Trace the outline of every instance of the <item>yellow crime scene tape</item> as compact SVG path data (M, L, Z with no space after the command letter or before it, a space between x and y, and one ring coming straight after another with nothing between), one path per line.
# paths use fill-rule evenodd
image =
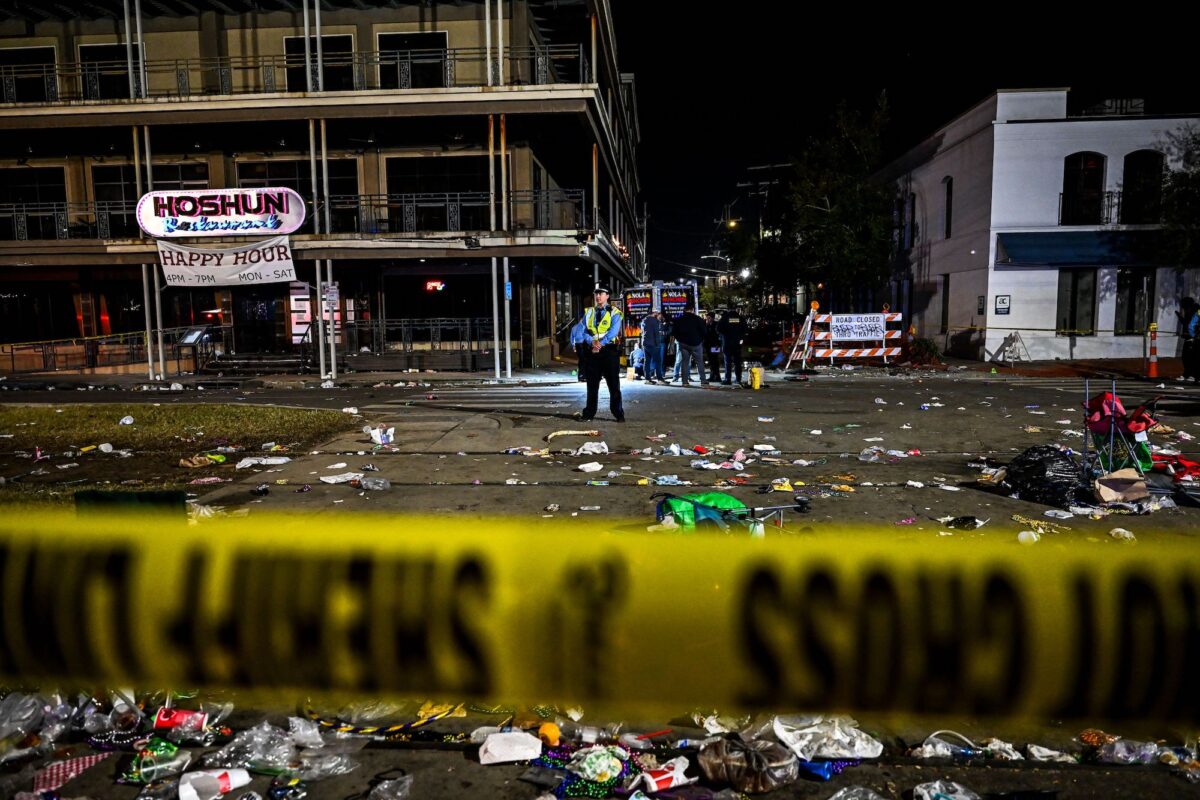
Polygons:
M143 517L63 517L0 521L0 683L22 681L48 686L89 684L248 689L296 698L313 693L416 696L479 701L576 703L644 710L692 708L844 710L1051 717L1058 719L1200 720L1195 678L1200 668L1200 550L1190 538L1159 546L1044 541L1035 547L954 538L910 544L850 529L834 534L770 536L614 534L599 526L497 521L477 525L448 518L265 516L193 526Z

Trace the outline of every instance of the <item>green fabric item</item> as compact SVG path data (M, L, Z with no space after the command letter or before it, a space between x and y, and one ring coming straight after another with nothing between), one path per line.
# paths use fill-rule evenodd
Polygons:
M746 508L745 504L732 496L718 492L687 494L677 498L668 498L663 501L664 512L673 514L676 524L684 528L694 528L696 524L696 509L694 502L716 509L733 509L738 510Z

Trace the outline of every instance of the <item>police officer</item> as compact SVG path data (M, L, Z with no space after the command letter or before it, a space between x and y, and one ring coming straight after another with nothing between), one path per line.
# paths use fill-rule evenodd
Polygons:
M736 373L736 385L741 386L742 382L742 366L741 345L746 333L746 326L744 318L739 308L733 308L721 318L717 328L720 333L725 370L722 385L731 386L731 372Z
M582 321L586 334L583 361L587 387L586 405L581 414L582 420L589 421L593 419L597 410L599 385L601 378L607 383L610 410L617 422L625 422L620 389L620 355L619 338L623 329L622 313L608 305L609 291L606 286L597 286L594 291L595 305L585 311Z

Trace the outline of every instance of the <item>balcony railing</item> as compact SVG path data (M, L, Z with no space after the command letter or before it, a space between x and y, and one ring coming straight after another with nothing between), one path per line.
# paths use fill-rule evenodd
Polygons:
M330 197L330 225L332 233L352 233L368 236L373 235L475 231L488 231L492 228L489 210L490 194L483 192L421 193L381 195L338 195ZM0 241L138 238L140 234L135 215L136 204L132 201L81 203L0 204ZM578 230L587 228L586 205L583 190L517 190L510 195L510 229L515 230ZM497 225L502 217L497 196ZM311 231L307 226L299 234Z
M482 86L488 83L487 51L479 47L441 50L375 51L325 54L323 77L312 58L312 85L316 91L319 76L324 78L324 91L361 91ZM179 98L308 91L303 58L292 54L146 61L146 94L152 98ZM127 61L115 61L16 66L0 66L0 101L7 103L51 103L65 101L129 101L130 92ZM504 60L506 84L514 85L582 84L590 81L590 72L582 44L506 49ZM490 67L494 78L498 75L499 58L493 53ZM141 82L135 68L134 94L142 94Z
M1161 224L1163 220L1163 210L1161 193L1153 192L1138 192L1122 191L1115 193L1117 210L1116 219L1121 225L1152 225Z
M84 203L54 203L0 204L0 240L98 239L135 238L140 234L135 215L136 203L129 201L101 201Z
M1091 192L1080 194L1072 194L1060 193L1059 214L1059 225L1108 225L1116 220L1116 208L1119 201L1117 192Z

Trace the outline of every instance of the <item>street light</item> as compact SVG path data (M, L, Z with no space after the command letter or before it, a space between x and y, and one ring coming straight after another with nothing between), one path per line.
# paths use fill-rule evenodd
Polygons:
M747 268L743 268L740 273L740 276L744 279L749 278L750 274L750 270Z

